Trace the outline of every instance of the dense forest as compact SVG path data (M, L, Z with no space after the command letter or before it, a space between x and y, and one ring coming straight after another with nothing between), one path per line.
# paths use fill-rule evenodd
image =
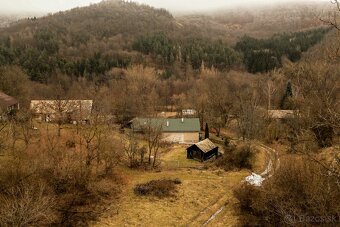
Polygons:
M283 56L287 57L290 61L295 62L301 59L302 53L308 51L308 49L316 44L321 41L324 36L330 29L326 28L322 28L314 30L303 32L299 32L291 34L280 34L276 35L269 39L257 39L250 37L243 37L236 45L235 49L243 53L244 58L243 60L249 72L253 73L260 72L267 72L274 69L282 66L282 60L281 62Z
M165 71L161 74L162 78L168 78L172 76L183 78L178 72L182 69L190 68L195 71L199 71L202 66L223 71L245 67L250 73L265 72L282 66L282 57L285 56L294 62L300 59L303 52L319 42L330 29L324 28L296 33L278 34L268 39L259 39L248 37L244 37L234 46L219 38L210 38L202 36L186 35L184 31L191 28L190 26L182 27L177 24L175 18L168 12L162 9L156 9L148 6L118 1L105 1L99 4L58 13L40 18L31 18L20 21L9 28L3 30L0 37L0 65L19 65L27 74L32 81L47 83L54 74L65 74L72 78L83 77L92 81L105 81L110 70L114 68L125 68L134 64L146 64Z

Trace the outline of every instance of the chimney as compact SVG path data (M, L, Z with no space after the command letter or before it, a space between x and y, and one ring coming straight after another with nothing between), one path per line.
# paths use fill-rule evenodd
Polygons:
M184 118L183 119L182 117L181 122L184 123Z
M169 121L167 121L166 124L167 127L169 127Z

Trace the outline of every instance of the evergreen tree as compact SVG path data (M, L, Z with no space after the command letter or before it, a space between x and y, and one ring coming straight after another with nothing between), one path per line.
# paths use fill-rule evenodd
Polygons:
M293 96L292 86L290 80L287 84L285 93L281 101L280 108L283 109L293 109L293 107L290 102L290 100Z
M208 123L206 123L205 130L205 139L209 139L209 130Z

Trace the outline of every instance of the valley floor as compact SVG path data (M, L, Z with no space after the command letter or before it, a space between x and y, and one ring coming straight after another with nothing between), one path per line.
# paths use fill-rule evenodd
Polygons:
M93 226L202 226L206 224L206 226L237 226L238 222L237 206L237 202L232 193L233 189L241 183L245 177L249 175L249 171L244 170L236 172L228 172L218 169L204 169L202 163L186 159L185 146L177 145L173 149L162 156L162 165L165 168L158 172L143 172L135 170L123 170L124 175L126 175L128 182L120 197L119 201L107 212L101 217L99 222L93 224ZM159 199L151 197L142 197L134 194L133 189L136 184L145 183L151 180L160 179L171 179L179 178L182 182L178 187L178 192L175 197L163 199ZM217 211L218 214L215 219L208 221ZM258 166L258 170L263 169Z

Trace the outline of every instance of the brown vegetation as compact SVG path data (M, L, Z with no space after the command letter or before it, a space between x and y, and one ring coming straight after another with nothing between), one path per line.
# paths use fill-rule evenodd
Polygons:
M39 144L32 141L22 143L16 138L21 138L26 131L22 131L20 126L13 120L1 131L1 136L8 139L3 142L2 151L7 159L2 160L0 181L1 185L0 199L3 205L0 212L0 225L29 225L68 224L88 221L88 219L95 219L98 214L98 208L85 214L78 210L80 206L84 209L99 204L108 197L114 197L120 189L118 185L122 180L116 176L115 167L120 160L122 149L118 143L112 143L112 136L109 130L95 123L89 126L83 126L79 130L65 131L65 135L58 136L57 129L51 125L40 125L40 134L35 134L34 139L40 139ZM75 139L70 142L71 135ZM109 180L109 184L103 183Z
M225 150L224 154L220 158L216 160L216 165L221 168L222 168L227 171L235 169L241 169L245 168L248 169L252 169L252 159L254 156L254 154L249 145L244 145L242 146L236 147L232 146L226 147Z
M301 226L317 224L321 224L329 226L336 226L340 218L339 209L339 204L333 201L337 201L340 196L339 186L336 179L329 175L326 170L316 163L311 161L304 157L286 158L280 168L273 177L267 180L261 188L257 188L252 186L244 185L234 191L235 196L240 202L241 209L244 213L243 225L254 224L264 226L279 226L293 224L296 226Z
M181 184L181 181L179 179L171 180L163 179L161 180L154 180L144 184L139 184L135 186L134 190L135 194L142 196L155 196L160 198L174 196L174 195L177 191L176 189L176 185Z

